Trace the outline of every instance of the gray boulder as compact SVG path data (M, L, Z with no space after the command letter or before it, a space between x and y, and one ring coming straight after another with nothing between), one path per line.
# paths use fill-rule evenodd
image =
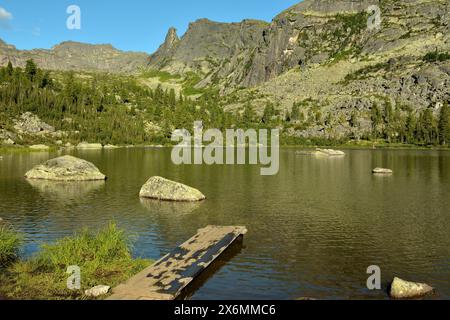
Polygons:
M50 160L43 164L37 166L25 174L26 179L38 179L60 181L88 181L105 180L106 176L100 172L98 168L90 162L70 156L65 156Z
M161 177L152 177L144 184L140 192L140 197L143 198L153 199L165 201L179 201L188 202L201 201L207 198L200 192L200 191L196 189L177 182L171 181Z
M110 287L105 285L98 285L100 286L96 286L88 290L85 290L85 296L94 298L102 296L108 294L109 290L110 292Z
M408 299L422 297L433 292L435 290L430 286L423 283L419 283L409 282L396 277L391 285L390 296L395 299Z
M42 121L41 121L39 117L29 112L26 112L19 117L21 118L14 120L14 128L18 133L39 134L47 134L55 132L55 128L49 125Z

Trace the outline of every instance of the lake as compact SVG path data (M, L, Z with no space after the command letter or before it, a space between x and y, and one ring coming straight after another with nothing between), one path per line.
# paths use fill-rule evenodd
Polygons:
M439 151L383 150L348 150L345 158L320 158L295 154L296 148L283 148L280 153L280 170L277 176L260 176L260 166L176 166L171 163L170 149L130 148L98 151L74 151L69 153L92 162L109 177L107 182L75 184L27 181L22 176L35 165L63 153L34 153L4 154L0 164L0 215L26 236L25 256L33 255L42 243L50 243L85 227L100 228L113 219L135 239L135 257L158 259L195 234L197 229L210 225L244 225L249 230L241 247L232 248L224 258L198 280L188 297L192 299L296 299L302 297L325 299L387 299L386 288L395 275L408 280L430 283L439 293L431 299L450 299L450 152ZM139 190L149 177L157 175L196 187L209 198L202 203L166 203L139 199ZM369 291L366 287L367 267L378 264L382 271L383 291ZM394 170L393 176L374 176L371 172L374 167L386 167Z

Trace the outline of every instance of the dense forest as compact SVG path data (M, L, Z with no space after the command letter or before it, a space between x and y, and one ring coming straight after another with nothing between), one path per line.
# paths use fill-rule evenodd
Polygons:
M257 114L248 103L240 113L225 112L221 104L222 99L216 89L202 90L202 95L195 99L173 90L164 90L160 87L152 89L140 83L136 77L96 73L52 72L39 69L33 61L29 60L24 68L15 67L10 63L5 67L0 68L0 129L12 130L13 120L26 112L31 112L57 129L67 133L66 140L76 143L81 141L98 142L105 144L165 144L170 142L171 133L177 128L192 129L194 121L202 120L206 128L218 128L222 130L229 128L294 128L299 129L322 117L317 109L314 114L305 117L301 104L295 104L289 114L280 114L273 105L267 104L263 113ZM383 140L387 143L404 143L420 145L448 145L450 141L450 109L447 102L440 110L438 115L430 108L418 111L408 107L395 108L387 102L384 106L374 106L371 111L372 133L362 138L368 140ZM282 143L319 144L345 143L345 140L337 141L295 139L282 134ZM355 112L348 121L352 127L358 122L358 116ZM22 143L35 142L24 137ZM355 137L348 136L347 141Z

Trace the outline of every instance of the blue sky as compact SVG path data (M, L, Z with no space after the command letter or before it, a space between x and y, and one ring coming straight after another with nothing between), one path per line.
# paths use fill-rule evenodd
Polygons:
M234 22L247 18L259 19L270 21L276 14L301 1L299 0L152 0L70 0L0 0L0 38L20 49L49 48L60 42L70 40L97 44L102 43L110 43L117 48L124 50L154 52L163 41L169 27L173 26L177 28L180 36L186 31L189 22L202 18L208 18L215 21ZM69 30L66 26L66 21L69 16L66 12L68 5L78 5L81 10L81 30Z

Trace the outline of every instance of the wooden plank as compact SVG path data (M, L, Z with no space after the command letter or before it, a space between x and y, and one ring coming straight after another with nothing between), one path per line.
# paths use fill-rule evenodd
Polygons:
M157 262L134 277L127 282L113 289L113 294L107 300L175 300L185 288L235 241L240 237L247 233L246 227L237 227L231 226L227 227L213 226L209 226L205 228L200 229L196 235Z

